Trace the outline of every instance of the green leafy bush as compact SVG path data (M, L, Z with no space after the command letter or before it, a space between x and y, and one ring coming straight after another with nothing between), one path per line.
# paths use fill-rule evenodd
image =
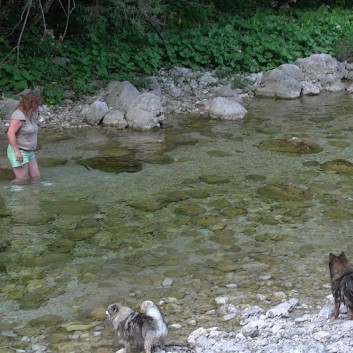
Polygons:
M18 92L28 87L42 86L46 103L57 104L62 101L64 89L74 90L76 99L94 92L92 82L96 79L106 82L114 80L128 80L138 86L146 85L146 75L153 75L161 68L182 66L197 70L216 69L219 75L231 77L235 74L243 74L268 70L284 63L290 63L301 57L306 57L314 53L323 53L336 54L339 59L350 58L353 54L353 12L342 8L334 8L330 11L324 6L316 10L297 10L292 9L282 12L270 10L235 12L231 13L218 11L216 7L208 6L190 9L190 13L175 6L168 26L164 28L162 35L153 30L142 33L130 26L110 32L107 27L100 27L100 36L92 37L89 33L69 36L62 41L49 36L42 36L40 32L34 29L24 37L21 45L19 66L15 65L15 52L5 59L11 45L3 38L0 42L0 90L7 93ZM224 1L222 6L230 6L231 2ZM193 21L192 13L197 14Z
M342 38L337 41L335 46L334 49L334 53L335 53L338 60L342 61L346 60L351 61L353 60L353 32L350 32Z

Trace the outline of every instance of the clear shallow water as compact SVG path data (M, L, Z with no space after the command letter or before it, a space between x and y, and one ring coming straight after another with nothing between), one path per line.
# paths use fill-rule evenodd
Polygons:
M177 302L164 308L172 323L181 323L184 327L174 335L182 337L193 330L188 321L195 318L199 327L217 325L231 330L237 322L224 322L220 317L208 315L208 311L215 308L214 298L220 295L230 296L236 305L273 306L282 300L273 293L283 292L289 297L295 297L310 307L323 304L329 292L328 253L345 251L351 260L353 208L353 175L323 171L320 164L337 159L353 160L353 100L352 96L329 94L292 101L255 99L246 103L249 113L243 122L224 122L186 117L173 118L165 129L155 132L116 131L108 129L75 129L59 132L46 129L41 131L41 148L37 155L41 168L43 183L15 188L6 180L0 181L1 197L9 216L0 218L0 287L0 310L2 331L47 314L57 314L66 322L86 323L88 312L95 308L105 307L113 301L122 301L134 307L146 299L159 300L176 296ZM108 173L77 163L82 159L102 155L112 155L130 153L134 160L143 161L141 171L134 173ZM291 154L258 149L262 141L272 139L289 139L294 137L322 146L322 152L310 154ZM264 198L258 190L272 184L292 186L304 191L310 196L304 200ZM7 163L4 153L0 157L1 164ZM2 152L7 144L2 141Z

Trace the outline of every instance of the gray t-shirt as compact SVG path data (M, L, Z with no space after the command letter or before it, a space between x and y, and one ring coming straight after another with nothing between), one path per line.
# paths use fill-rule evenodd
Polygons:
M19 109L16 109L11 116L11 120L19 120L23 121L22 127L17 131L16 136L16 141L19 148L28 151L34 151L37 145L37 139L38 127L33 117L26 118L25 114Z

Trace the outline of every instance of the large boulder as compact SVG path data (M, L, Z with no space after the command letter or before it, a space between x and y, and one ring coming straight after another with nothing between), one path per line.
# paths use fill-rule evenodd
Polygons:
M90 125L98 125L109 111L109 109L106 103L101 101L96 101L91 104L83 109L81 114L86 122Z
M117 110L123 111L125 113L128 111L132 103L140 94L138 90L128 81L119 82L115 81L109 84L107 88L108 88L108 94L105 99L108 106Z
M148 130L156 127L160 127L162 122L165 118L162 106L160 97L152 93L147 92L140 95L133 101L126 115L126 119L130 127L137 129Z
M0 101L0 118L4 118L5 120L9 120L12 114L16 108L19 103L19 101L14 99L8 98L7 98Z
M330 90L330 85L335 85L348 75L348 71L346 69L344 64L338 61L330 55L326 54L314 54L306 58L301 58L296 60L295 63L304 73L306 80L317 82L320 82L322 86L325 90ZM344 89L342 85L340 87Z
M255 90L255 95L263 97L274 97L289 99L294 99L300 97L302 93L303 85L304 75L302 71L298 66L291 64L284 64L275 69L269 71L264 74L261 83Z
M126 128L128 124L125 118L125 114L122 112L118 110L112 109L104 116L102 123L102 125L107 126L113 126L122 129Z
M208 103L208 112L210 117L214 119L236 120L244 118L247 112L247 110L240 104L232 100L222 97L218 97L211 99Z
M297 59L295 63L303 70L306 80L313 83L314 81L315 85L319 85L321 89L326 91L333 92L340 92L346 90L346 85L341 81L349 77L349 72L346 67L345 64L338 61L330 55L326 54L314 54L306 58L301 59Z

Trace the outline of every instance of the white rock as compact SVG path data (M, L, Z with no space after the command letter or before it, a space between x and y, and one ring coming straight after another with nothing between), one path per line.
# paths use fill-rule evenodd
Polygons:
M215 300L216 304L223 305L228 303L229 299L228 297L224 296L220 297L216 297Z
M289 299L291 300L282 303L278 305L267 311L266 315L270 318L278 316L281 317L288 317L289 314L293 309L299 302L297 299Z
M330 333L326 331L321 331L314 333L314 335L313 336L315 340L320 341L327 341L330 336Z

